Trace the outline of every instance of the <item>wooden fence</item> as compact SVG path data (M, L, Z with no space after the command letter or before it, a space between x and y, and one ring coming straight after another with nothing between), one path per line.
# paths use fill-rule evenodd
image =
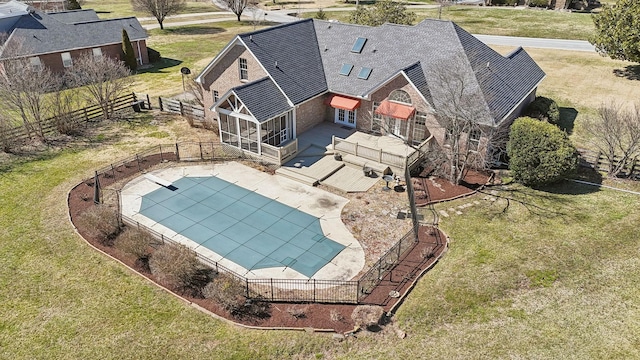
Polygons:
M70 125L77 125L89 122L93 120L104 116L103 108L99 105L92 105L87 107L57 116L48 118L42 121L42 131L45 136L51 134L58 132L58 121L65 118L65 122ZM138 100L138 96L134 93L130 93L119 97L108 104L112 112L120 110L128 107L132 107L135 102L139 105L148 103L150 108L149 98L146 94L146 99ZM17 127L5 130L0 130L0 138L7 142L15 142L28 139L29 135L23 125ZM37 127L39 125L33 124Z
M580 166L586 167L594 169L598 171L608 172L610 168L610 161L601 152L584 149L578 149L580 156ZM628 160L626 165L622 167L618 177L625 177L633 179L640 180L640 158L634 157ZM614 159L613 167L619 166L623 158L617 155Z
M205 115L204 107L197 105L187 103L177 100L159 97L159 106L161 111L175 113L191 118L196 121L204 121Z

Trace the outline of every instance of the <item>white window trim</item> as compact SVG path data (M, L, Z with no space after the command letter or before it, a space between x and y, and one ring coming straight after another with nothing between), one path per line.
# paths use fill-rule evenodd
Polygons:
M41 70L43 66L41 60L39 56L35 56L30 58L29 57L30 64L33 70L37 71Z
M247 81L249 80L248 71L248 63L246 58L239 58L238 62L239 68L239 77L241 81ZM245 77L243 77L243 70L244 72ZM243 61L244 63L244 69L243 66Z
M94 57L102 57L102 51L100 47L96 47L98 48L92 48L92 53Z

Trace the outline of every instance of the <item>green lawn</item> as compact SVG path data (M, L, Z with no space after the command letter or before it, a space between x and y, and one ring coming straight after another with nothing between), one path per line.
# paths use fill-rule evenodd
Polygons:
M132 5L130 0L86 0L82 7L85 9L94 9L101 18L111 18L132 16L143 17L153 17L152 15L142 12L134 12ZM187 1L187 5L185 10L181 12L185 14L190 13L198 13L219 11L220 9L214 5L213 5L211 1Z
M453 21L471 33L482 34L529 37L586 40L594 30L591 14L548 11L532 9L521 9L461 6L444 7L441 19ZM412 10L416 13L419 21L428 18L438 18L438 9L418 9ZM344 22L349 22L350 12L333 12L329 10L325 12L329 19L334 19ZM316 13L303 13L304 18L314 17Z
M104 143L44 154L38 159L19 162L5 161L0 174L0 312L0 358L15 359L103 358L108 359L276 359L291 358L364 359L397 357L411 359L428 357L442 359L479 357L488 358L631 358L639 356L640 320L636 311L640 294L637 225L640 221L639 196L611 191L592 192L594 188L568 183L539 192L515 186L499 192L527 204L503 201L484 201L481 196L438 206L444 209L477 199L481 204L464 210L464 215L442 219L441 227L453 238L448 253L419 283L397 314L397 323L409 336L401 341L390 330L377 334L361 334L359 338L336 344L329 336L286 331L270 332L243 330L223 323L182 303L87 246L74 232L67 218L66 191L97 168L140 149L139 138L149 144L174 138L177 126L170 123L161 127L145 122L141 129L119 124L110 132L119 134ZM151 134L168 131L166 139L157 139Z

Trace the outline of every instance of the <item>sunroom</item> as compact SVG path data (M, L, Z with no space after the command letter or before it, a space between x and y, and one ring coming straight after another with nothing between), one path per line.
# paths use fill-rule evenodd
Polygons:
M256 82L232 89L215 103L211 109L217 113L220 139L222 143L239 149L247 153L262 157L268 161L282 164L292 157L297 151L297 139L295 139L293 107L289 106L285 98L265 92L272 81L263 79ZM248 90L257 91L251 94L246 94Z

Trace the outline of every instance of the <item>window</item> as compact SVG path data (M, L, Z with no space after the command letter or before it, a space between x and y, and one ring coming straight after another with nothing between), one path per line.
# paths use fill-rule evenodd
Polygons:
M101 57L102 55L102 53L101 48L93 48L92 51L94 57Z
M245 58L239 58L239 71L240 79L243 80L248 80L248 68L247 59Z
M376 113L377 108L380 106L380 102L373 102L372 111L372 119L371 130L373 133L380 134L382 133L382 129L383 119L382 115Z
M428 133L426 127L427 114L422 112L417 111L415 117L413 136L413 141L415 144L419 144L428 137L427 135Z
M339 73L340 75L349 76L349 75L353 68L353 65L351 64L343 64Z
M406 104L412 104L411 99L408 93L402 90L397 89L391 92L388 98L389 100Z
M357 76L360 80L361 79L367 80L369 77L372 71L372 68L364 67L362 67L359 72Z
M356 53L361 53L366 42L367 42L367 38L358 37L355 42L351 50L351 52Z
M213 90L213 101L216 102L219 100L219 92L217 90Z
M31 66L33 70L38 71L42 69L42 64L40 59L37 55L36 57L32 57L29 59L30 63Z
M480 130L476 129L474 129L470 131L469 136L469 146L470 150L474 150L474 151L478 150L481 134Z
M63 65L65 67L70 67L74 64L73 63L71 56L69 52L65 52L61 54Z

